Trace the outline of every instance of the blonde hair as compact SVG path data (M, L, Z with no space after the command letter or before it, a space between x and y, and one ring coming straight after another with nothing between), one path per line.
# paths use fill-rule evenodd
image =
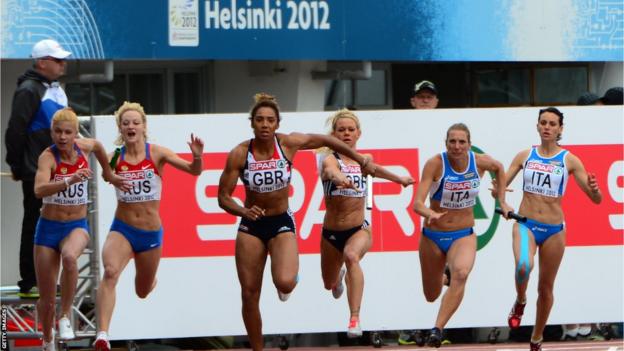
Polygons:
M254 104L250 111L250 115L249 119L252 120L256 114L257 110L262 107L268 107L274 110L278 120L278 122L281 121L280 110L279 106L275 97L275 96L265 93L258 93L254 95Z
M67 107L56 111L53 116L51 125L53 126L60 122L68 122L72 123L72 124L75 129L77 133L79 129L79 121L77 116L73 109L69 107Z
M455 130L463 131L466 132L468 142L471 143L471 136L470 131L466 124L462 123L455 123L449 127L447 131L446 140L448 140L448 138L450 131Z
M359 118L350 110L346 108L342 108L334 113L333 115L329 116L325 122L326 126L330 127L328 134L332 134L336 130L336 126L339 119L343 118L347 118L353 120L356 124L357 129L361 132L361 128Z
M331 115L327 118L325 124L329 129L327 133L328 135L332 135L336 130L337 123L340 119L345 118L353 120L355 122L357 130L361 132L361 127L359 119L352 111L346 108L342 108ZM317 153L330 153L333 151L325 146L321 148L317 149Z
M145 126L143 134L146 141L147 139L147 127L146 114L143 107L139 103L126 101L114 112L116 122L118 127L119 132L121 129L121 116L128 111L135 111L139 113ZM123 139L121 134L119 134L115 141L115 145L124 145Z

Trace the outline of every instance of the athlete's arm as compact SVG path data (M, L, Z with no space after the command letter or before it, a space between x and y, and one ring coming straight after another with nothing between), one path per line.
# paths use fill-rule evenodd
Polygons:
M339 164L335 157L333 155L329 155L325 157L322 163L321 180L329 180L335 184L339 188L355 188L355 186L347 176L341 172Z
M380 178L384 179L400 184L404 187L406 187L414 183L414 179L410 176L399 176L392 172L391 172L384 167L380 165L373 162L372 155L366 154L365 156L371 158L371 165L374 171L370 173L371 176Z
M344 155L360 164L364 173L369 173L373 170L370 164L370 159L358 153L349 146L340 140L332 136L319 134L310 134L296 133L296 132L284 136L283 139L285 145L293 150L293 154L298 150L316 149L324 146Z
M228 213L233 215L247 218L253 220L257 219L264 215L265 210L255 205L250 208L243 207L237 204L232 197L234 191L242 168L243 168L245 163L247 146L240 144L229 153L226 164L219 181L218 194L218 203L220 207Z
M495 192L500 206L503 211L503 215L507 220L508 218L507 214L514 211L512 207L507 204L505 199L507 182L505 178L506 176L504 166L498 161L486 154L475 154L477 167L494 173L496 182L493 182L493 186L496 188Z
M114 186L124 191L130 190L132 186L131 182L125 180L125 178L116 175L110 167L108 163L108 157L102 143L95 139L89 138L82 138L75 141L81 149L86 153L93 152L98 162L102 168L102 176L105 181L110 182Z
M191 134L191 139L187 143L191 151L193 158L191 162L184 160L171 150L162 146L157 145L153 145L159 153L161 153L163 157L163 162L171 164L175 168L193 175L200 175L203 167L202 156L204 144L202 140L193 134Z
M425 205L425 203L429 190L433 183L436 173L439 173L442 167L442 161L440 156L436 155L425 163L420 181L418 185L416 196L413 207L414 211L426 219L427 223L437 219L447 213L445 212L439 213L432 210Z
M573 175L578 185L595 204L600 204L602 200L602 195L599 187L596 180L595 174L586 172L586 170L583 164L579 158L571 153L568 153L566 160L568 164L568 169Z
M65 180L56 181L54 180L50 180L52 173L56 166L56 163L53 155L48 148L39 156L38 163L38 168L35 177L34 193L37 198L42 198L66 190L71 185L82 181L90 176L92 172L89 168L80 169L69 178L64 178Z

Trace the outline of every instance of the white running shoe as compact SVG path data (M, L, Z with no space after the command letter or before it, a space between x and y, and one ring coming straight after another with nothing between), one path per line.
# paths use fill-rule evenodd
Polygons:
M346 268L343 266L340 271L337 285L333 288L332 289L332 294L335 299L339 299L343 293L344 291L344 277L346 273Z
M110 343L108 340L108 336L106 332L98 332L96 339L93 344L94 348L95 351L110 351L111 349Z
M281 291L277 290L278 295L279 299L283 302L286 302L289 298L291 295L291 293L282 293Z
M52 338L50 342L46 342L45 340L42 340L42 351L56 351L55 336L55 330L53 329L52 328L51 333Z
M349 338L357 338L362 336L362 330L361 328L359 319L351 319L349 323L347 334L348 339Z
M59 335L59 339L64 340L71 340L75 338L75 335L70 321L67 316L63 316L58 322Z

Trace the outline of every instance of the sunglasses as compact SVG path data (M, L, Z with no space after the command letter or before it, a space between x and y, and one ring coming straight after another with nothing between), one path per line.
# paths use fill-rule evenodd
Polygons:
M58 64L64 63L66 61L65 59L61 59L53 57L48 56L46 57L40 58L40 60L44 60L53 61Z

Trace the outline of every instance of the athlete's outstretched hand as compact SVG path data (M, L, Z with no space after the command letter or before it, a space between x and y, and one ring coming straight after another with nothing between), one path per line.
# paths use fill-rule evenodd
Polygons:
M194 158L201 157L203 152L204 144L204 143L200 138L196 136L192 133L191 136L191 140L187 143L189 146L192 152Z
M415 182L413 178L410 176L403 176L401 177L400 178L400 184L404 187L406 187L413 184Z

